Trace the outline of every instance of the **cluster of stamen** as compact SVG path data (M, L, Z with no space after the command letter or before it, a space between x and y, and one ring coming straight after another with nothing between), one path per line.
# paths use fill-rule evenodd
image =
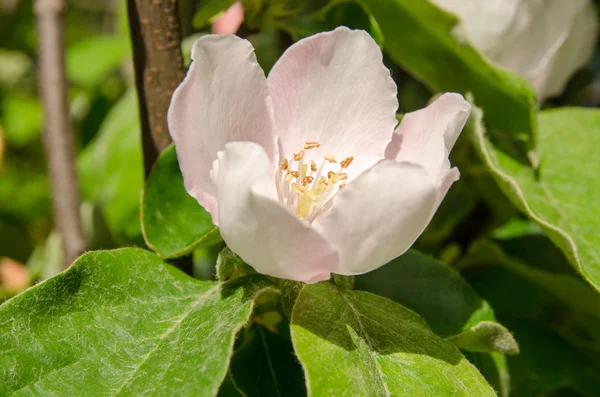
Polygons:
M300 218L310 223L322 212L328 209L332 198L339 190L343 188L348 177L344 171L348 168L355 157L349 157L340 162L338 172L328 171L326 176L322 174L327 165L337 164L337 160L331 155L325 155L320 165L311 159L310 163L305 163L305 151L321 147L318 142L305 142L304 149L294 154L289 161L286 157L281 161L276 178L276 182L279 199Z

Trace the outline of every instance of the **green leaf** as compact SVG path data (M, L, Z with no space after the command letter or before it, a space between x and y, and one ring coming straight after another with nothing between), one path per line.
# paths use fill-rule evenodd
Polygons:
M24 262L27 258L33 247L34 242L26 224L9 218L0 217L0 251L2 256L6 256L14 259L20 262ZM4 300L4 296L0 296L0 301Z
M470 123L475 144L484 162L510 200L531 219L540 225L552 240L565 254L569 260L595 288L600 289L600 218L592 214L600 214L600 185L597 180L597 171L600 167L600 157L597 156L596 149L600 144L600 110L575 108L562 108L540 112L540 135L539 150L541 157L541 166L538 173L511 157L494 145L486 134L482 125L481 111L475 108Z
M596 397L600 388L600 379L598 375L600 371L600 366L596 365L583 353L574 349L557 335L550 331L536 324L521 320L510 325L519 336L521 347L521 354L507 358L509 367L511 371L512 387L514 395L526 397L537 397L546 396L555 391L561 390L568 386L581 393L580 395L590 397Z
M18 147L22 147L39 138L42 130L43 115L41 103L37 97L24 95L19 93L19 94L6 95L0 102L0 109L1 123L6 140L11 146Z
M355 288L384 296L416 312L425 319L435 333L444 337L452 336L468 329L481 321L494 321L495 317L492 309L487 302L480 298L468 283L456 271L436 260L411 250L387 264L371 272L355 277Z
M520 355L507 357L515 396L545 396L569 386L587 396L596 396L600 386L600 364L595 358L600 350L598 314L600 296L585 283L566 273L554 273L534 267L537 262L526 264L522 262L522 258L508 257L497 244L485 240L472 245L462 265L466 268L464 273L479 293L493 304L499 318L514 331L520 346ZM529 247L535 251L539 246Z
M496 322L493 310L456 271L438 261L411 250L386 265L366 274L355 277L355 288L384 296L416 312L425 319L435 333L448 339L461 349L476 352L498 352L512 354L518 353L518 346L511 333L504 327Z
M92 37L83 41L79 41L68 47L66 55L66 61L67 75L70 81L84 87L92 88L102 84L106 77L119 68L126 58L130 53L130 40L126 36L104 36Z
M204 28L212 21L213 17L226 10L233 4L234 4L236 0L202 0L198 6L198 10L194 16L192 23L195 29L199 30Z
M293 347L289 335L285 336L271 331L262 326L256 324L247 330L240 342L240 346L236 348L230 367L231 375L236 387L247 397L278 396L306 396L306 389L302 369L294 354Z
M219 254L216 265L217 278L222 281L226 281L235 278L251 274L256 274L256 271L242 260L239 256L234 253L226 246Z
M33 67L32 58L24 52L16 50L11 50L4 48L0 48L0 63L2 66L2 74L0 74L0 87L13 88L17 88L27 77L31 76Z
M290 34L295 41L299 40L308 36L316 34L320 32L332 30L339 26L344 26L354 29L361 29L369 32L380 46L382 43L383 37L375 20L368 15L360 5L348 0L336 0L330 2L318 11L311 13L294 15L278 25L284 30Z
M488 285L488 290L501 294L503 281L511 286L511 294L497 303L499 310L519 313L522 317L533 318L549 327L571 343L600 352L600 295L580 279L576 274L564 273L564 267L568 265L566 259L559 251L551 263L546 257L545 252L554 252L547 248L552 243L546 239L546 244L527 237L520 237L521 245L514 241L496 243L488 240L482 240L473 244L459 265L465 268L480 266L502 266L510 272L503 276L498 276L498 284L492 291ZM513 249L520 245L524 250L509 256L503 248ZM537 258L529 252L537 252ZM562 259L564 266L557 264Z
M506 328L496 322L488 321L482 321L474 326L456 335L447 338L458 347L464 350L475 352L498 352L511 355L519 353L519 349L517 344L512 335Z
M214 396L225 376L236 333L249 319L253 306L252 297L256 291L249 276L229 284L194 280L146 250L129 248L112 251L91 252L82 256L66 271L17 296L0 307L0 333L5 336L0 339L0 395L179 395Z
M363 291L342 291L329 281L305 286L300 293L293 310L291 322L292 338L296 352L304 368L310 396L344 395L350 392L354 396L495 396L494 392L474 367L464 358L453 344L436 336L417 314L390 300Z
M141 239L141 230L139 217L140 209L140 197L143 185L143 163L141 145L141 136L138 112L138 105L135 90L130 89L115 105L103 123L98 134L80 155L78 160L80 185L84 199L90 201L103 207L106 220L109 228L116 237L123 236L128 240L136 242Z
M582 391L583 395L592 397L597 395L593 391L600 390L600 367L590 357L597 356L597 351L585 351L570 343L541 320L563 322L562 310L554 311L557 307L539 296L539 290L533 283L521 278L507 269L499 267L472 269L469 278L480 293L492 302L497 310L498 315L514 332L519 341L520 355L507 357L514 396L541 397L568 385ZM510 294L505 293L510 289Z
M210 214L193 198L189 195L185 189L182 175L179 168L175 147L171 146L163 151L155 164L147 181L142 199L142 210L141 215L143 232L147 245L164 258L172 258L184 255L199 247L212 245L222 241L218 228L212 224Z
M32 164L31 158L18 158L5 158L0 171L0 200L1 204L0 213L14 219L21 219L28 223L33 223L41 218L49 218L51 214L50 188L48 178L42 165Z
M452 188L449 190L430 223L414 245L414 247L424 252L434 251L444 245L444 242L450 238L457 227L476 209L477 199L476 193L472 187L473 180L468 175L462 176L461 174L461 178L453 184Z
M509 397L511 388L510 383L510 374L505 355L500 353L478 353L464 352L465 356L477 367L487 380L497 391L499 397Z
M463 93L471 92L486 114L486 119L493 127L507 133L513 138L526 143L520 154L525 154L535 147L537 130L535 114L536 100L534 92L530 85L521 77L493 66L458 33L456 17L438 8L428 1L400 0L356 0L366 7L376 20L384 37L384 51L388 53L393 60L434 91L453 91Z
M229 371L220 387L218 392L217 397L246 397L235 385L230 372Z

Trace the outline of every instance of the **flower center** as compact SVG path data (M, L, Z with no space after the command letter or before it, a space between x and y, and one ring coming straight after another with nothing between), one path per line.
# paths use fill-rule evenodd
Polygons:
M325 155L319 165L313 160L305 161L305 151L321 147L318 142L306 142L304 148L290 158L283 158L276 174L276 184L279 200L300 218L310 223L321 213L330 208L332 198L339 190L343 188L348 177L345 171L355 158L349 157L340 162L337 172L332 171L324 172L327 165L332 166L338 162L332 155Z

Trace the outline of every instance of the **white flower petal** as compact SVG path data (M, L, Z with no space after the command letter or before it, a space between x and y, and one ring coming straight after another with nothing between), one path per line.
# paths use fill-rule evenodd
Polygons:
M208 35L196 40L192 50L192 63L185 79L173 94L168 115L169 130L175 144L187 191L212 214L213 222L218 225L216 193L210 174L219 151L223 150L226 143L234 141L249 141L258 143L264 148L275 168L278 158L277 139L273 123L272 106L264 73L256 61L254 50L249 42L232 35Z
M544 98L556 96L562 92L573 73L587 64L594 52L599 28L597 13L593 3L588 2L580 8L571 21L570 25L549 49L535 67L528 71L526 76L531 82L540 98Z
M248 142L227 143L224 151L219 153L218 192L220 231L226 244L245 261L261 273L292 280L308 282L314 282L328 279L337 262L337 254L321 235L290 212L278 201L273 176L267 155L261 146Z
M440 188L437 183L422 166L406 162L383 161L362 174L338 193L335 197L333 207L314 221L313 227L321 232L338 251L340 256L339 264L335 272L344 275L362 274L379 267L405 252L422 232L429 222L441 199Z
M396 96L397 90L388 70L383 64L381 50L370 36L364 31L353 31L341 26L332 32L320 33L302 40L291 46L274 66L268 77L269 88L273 99L276 122L284 156L289 158L293 153L301 150L307 141L318 141L322 148L306 151L307 160L320 161L325 154L333 155L339 161L351 156L356 157L348 172L350 179L383 158L385 148L390 139L396 122L395 115L398 105Z
M446 93L440 97L428 107L406 114L403 118L386 150L386 158L410 162L422 165L432 177L442 177L450 168L448 155L464 126L470 114L471 106L461 95L453 93Z
M558 94L563 90L571 75L585 64L592 56L597 38L598 24L595 8L592 0L432 0L437 4L460 17L464 29L468 37L481 52L493 61L506 68L521 74L531 82L541 99Z

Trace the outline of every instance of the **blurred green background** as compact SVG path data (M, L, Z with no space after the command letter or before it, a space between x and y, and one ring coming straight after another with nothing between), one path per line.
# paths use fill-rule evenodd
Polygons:
M479 293L491 303L500 319L513 330L528 329L519 333L522 355L510 359L512 378L519 396L592 395L596 383L589 383L589 372L598 367L600 346L597 335L598 313L590 316L576 300L591 293L561 253L537 226L526 219L500 191L493 179L478 160L468 140L461 138L452 154L452 162L461 168L462 178L450 191L431 224L414 247L458 268ZM83 201L81 209L89 250L123 246L145 246L140 226L139 209L144 177L136 94L133 88L133 73L125 0L68 0L66 11L66 56L70 118L77 143L77 164ZM35 282L57 273L62 267L59 238L53 229L50 191L42 142L43 118L37 83L37 42L32 0L0 0L0 300L10 297ZM286 48L299 38L342 25L368 30L380 44L382 39L377 24L355 3L314 0L245 0L246 19L238 34L250 40L255 47L258 59L266 73ZM600 103L600 56L598 51L588 65L572 77L563 94L542 104L543 108L569 105L597 107ZM210 31L210 21L227 2L210 0L180 0L184 55L189 63L188 53L194 39ZM433 93L385 55L384 59L399 88L400 114L426 106ZM202 278L211 278L217 248L194 252L195 276ZM541 281L536 272L542 265L549 267L543 270L577 279L577 285ZM547 364L546 357L561 361L550 371L540 369ZM484 356L473 355L472 359L486 374ZM545 252L543 259L528 256L529 252ZM512 294L506 295L506 286L510 286ZM499 255L486 256L496 249ZM472 244L485 237L487 242ZM14 278L17 272L26 276Z
M83 202L81 209L90 250L132 245L144 246L139 219L140 194L143 187L143 169L136 95L133 89L133 72L125 1L67 0L66 5L66 59L70 116L77 143L77 162ZM61 270L60 238L53 231L50 191L41 139L43 124L42 108L38 94L37 63L37 44L33 0L0 0L0 257L27 266L31 281L46 278ZM244 2L246 10L245 21L237 34L249 39L255 47L259 62L267 72L286 48L299 38L341 25L368 30L379 43L383 40L377 26L358 4L347 2L330 2L322 0L254 0ZM514 217L521 217L508 201L495 194L495 183L472 160L472 148L460 144L453 155L455 164L466 165L465 177L451 190L440 211L417 245L420 250L451 260L475 238ZM192 42L201 35L209 32L211 19L233 1L195 0L179 0L183 38L182 48L187 63ZM589 65L574 76L562 96L546 102L543 107L571 104L593 106L600 102L597 85L600 58L597 54ZM385 56L385 60L399 88L400 114L426 106L433 93ZM15 293L2 288L3 294L9 296ZM469 183L472 174L477 183Z

